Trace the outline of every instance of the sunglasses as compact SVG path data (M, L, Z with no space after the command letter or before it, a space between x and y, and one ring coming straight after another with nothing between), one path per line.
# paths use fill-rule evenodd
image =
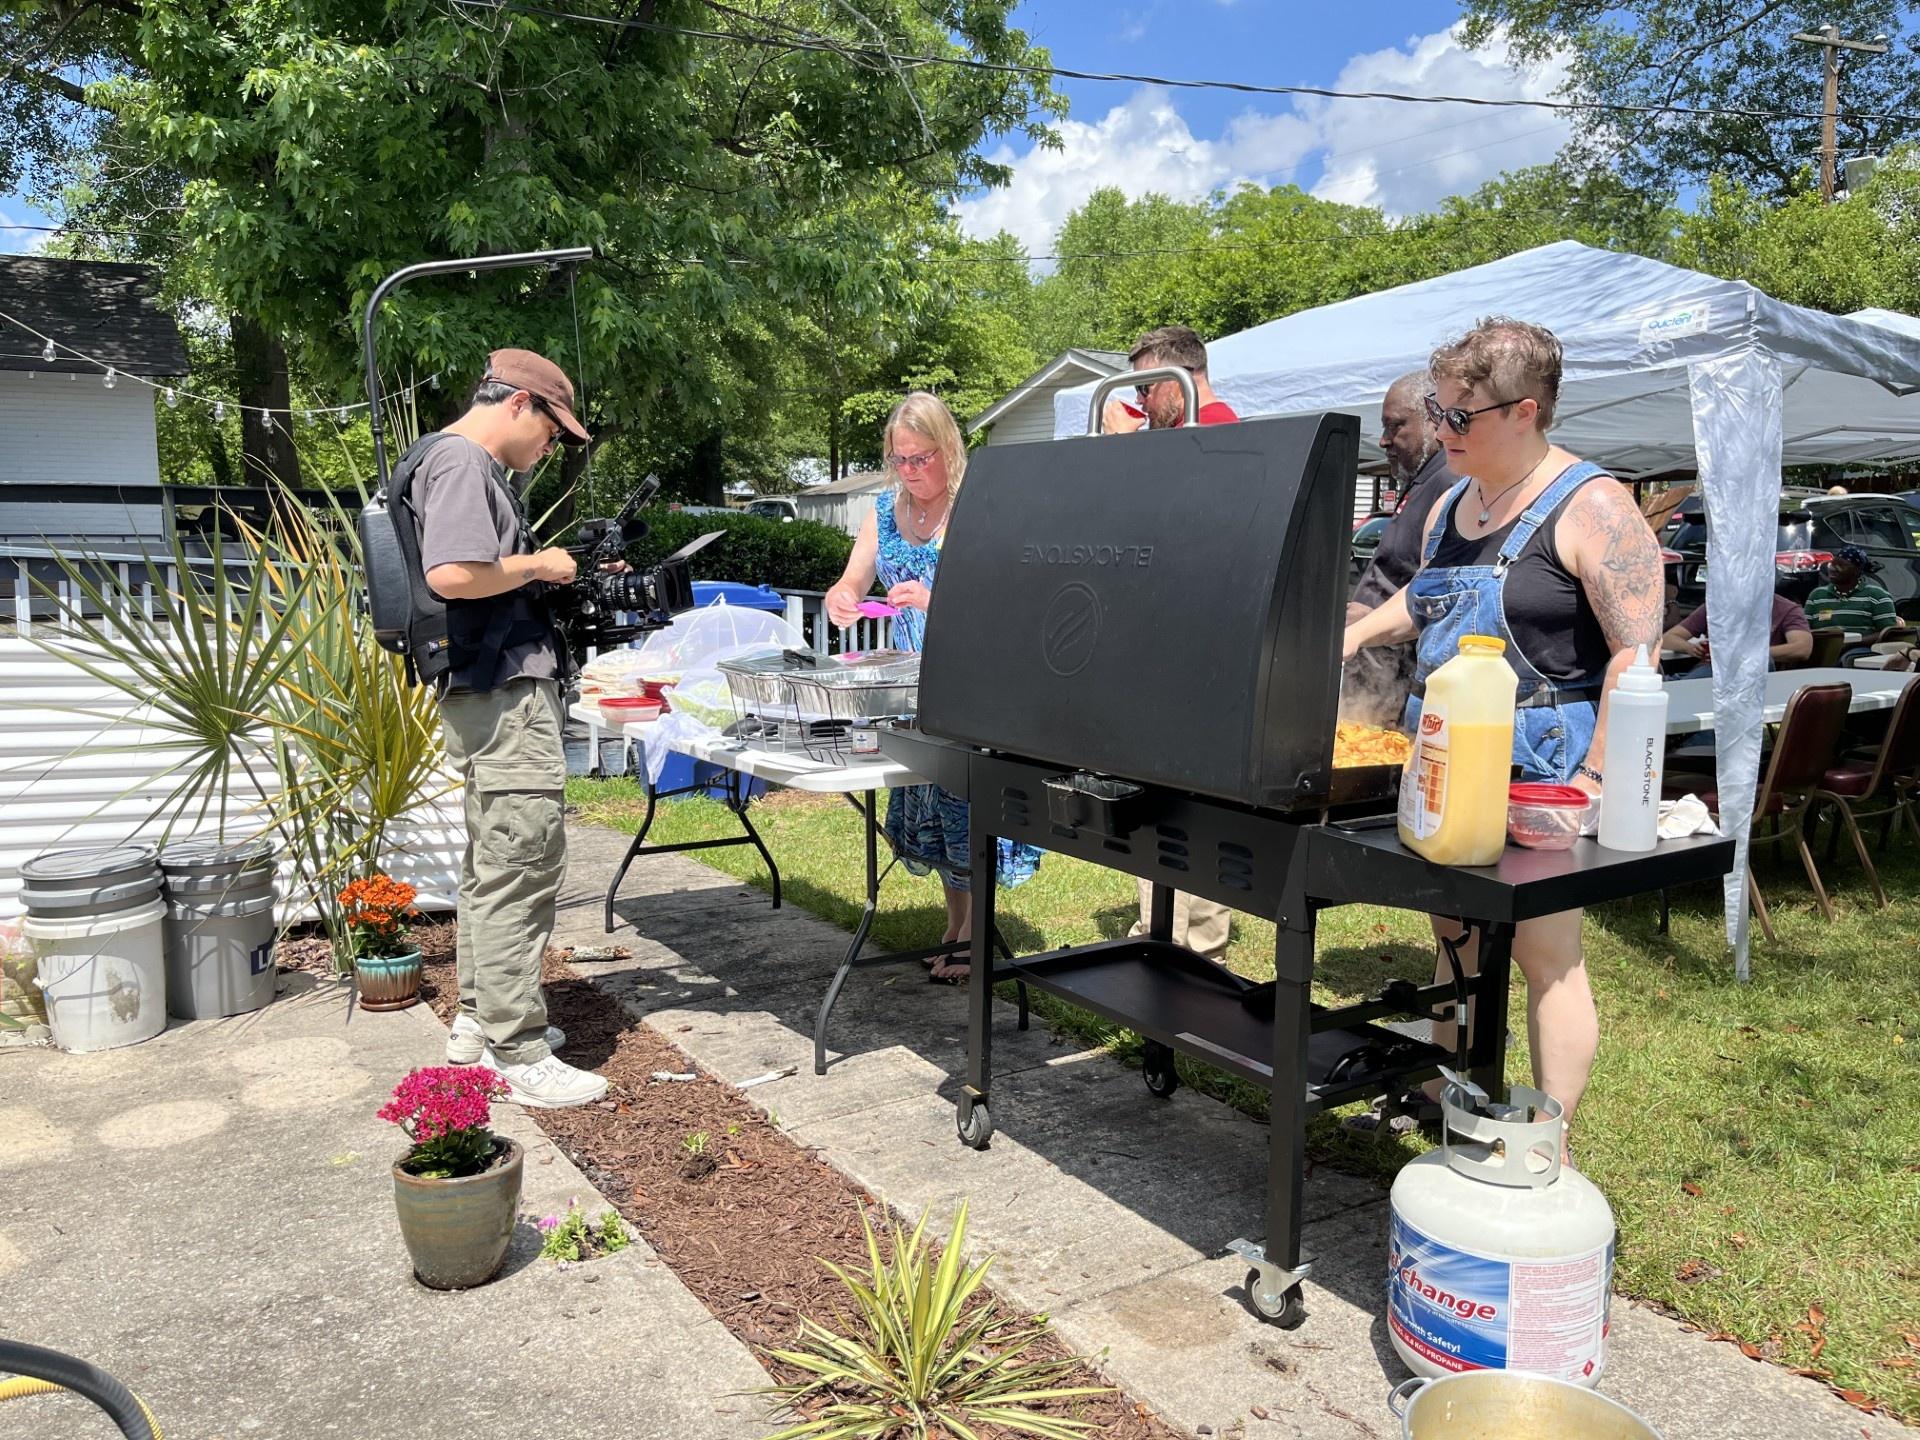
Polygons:
M918 474L934 461L937 452L927 452L911 456L894 453L885 456L887 465L896 472Z
M1138 398L1144 401L1156 386L1161 383L1172 383L1164 381L1155 381L1142 384L1138 384L1134 387Z
M1436 396L1430 394L1424 398L1425 413L1430 421L1437 426L1444 424L1457 436L1465 437L1470 430L1473 417L1492 411L1504 409L1520 402L1516 400L1495 403L1470 410L1458 407L1440 407Z

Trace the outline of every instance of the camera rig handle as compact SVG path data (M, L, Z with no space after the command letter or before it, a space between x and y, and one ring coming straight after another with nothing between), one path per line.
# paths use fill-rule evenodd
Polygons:
M378 493L385 496L391 476L386 451L375 341L378 311L390 293L405 283L422 277L485 270L542 266L555 267L586 262L595 257L591 247L580 247L423 262L402 268L385 278L376 288L368 302L363 320L363 353L370 425L374 447Z

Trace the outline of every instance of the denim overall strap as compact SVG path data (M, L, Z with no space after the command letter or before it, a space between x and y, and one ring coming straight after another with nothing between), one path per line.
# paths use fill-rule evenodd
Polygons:
M1459 500L1471 482L1470 478L1463 478L1443 497L1440 508L1440 523L1433 527L1425 542L1422 565L1430 565L1437 551L1445 532L1446 524Z
M1590 461L1577 461L1565 469L1555 481L1527 508L1501 547L1494 568L1495 575L1501 577L1559 505L1588 480L1603 473L1602 467Z

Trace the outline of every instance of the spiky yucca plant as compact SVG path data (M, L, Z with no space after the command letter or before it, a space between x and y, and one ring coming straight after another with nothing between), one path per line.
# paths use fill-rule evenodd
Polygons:
M924 1440L941 1435L978 1440L982 1425L1053 1440L1072 1440L1093 1430L1091 1422L1044 1414L1030 1407L1040 1403L1109 1393L1101 1387L1063 1387L1056 1383L1072 1371L1075 1361L1023 1358L1047 1330L1044 1315L1031 1322L1002 1314L991 1294L970 1307L993 1260L967 1265L962 1259L967 1220L964 1202L936 1261L923 1217L908 1236L890 1219L890 1255L886 1257L863 1211L869 1266L860 1276L824 1259L821 1264L845 1287L856 1308L835 1330L803 1316L797 1349L767 1351L768 1355L812 1377L771 1388L787 1412L805 1417L768 1440Z

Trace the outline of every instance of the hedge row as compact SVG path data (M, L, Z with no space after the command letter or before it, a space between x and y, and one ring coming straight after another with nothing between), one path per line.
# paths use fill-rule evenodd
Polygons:
M745 515L669 512L647 513L651 534L628 549L626 558L638 568L653 564L694 539L713 530L725 530L725 535L701 552L693 561L694 579L727 580L786 589L823 591L840 578L853 542L843 531L810 521L783 522Z

